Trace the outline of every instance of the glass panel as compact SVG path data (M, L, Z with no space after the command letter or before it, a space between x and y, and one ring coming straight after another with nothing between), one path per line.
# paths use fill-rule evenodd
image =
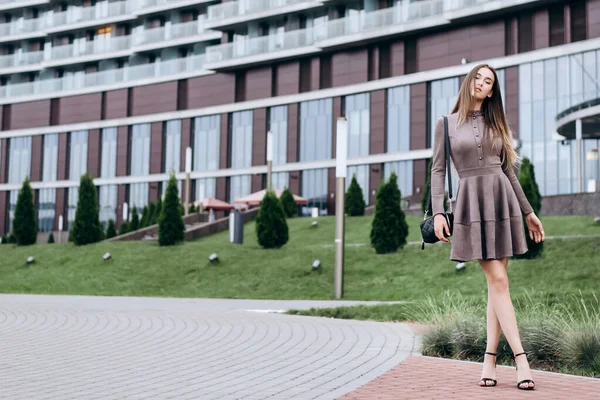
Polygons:
M25 179L30 175L31 159L31 146L32 140L31 136L24 137L10 138L9 141L9 160L8 183L17 184L22 184Z
M363 198L366 204L369 205L369 173L370 165L361 165L359 166L352 166L347 168L346 191L350 185L353 176L356 176L357 183L359 184L362 190L363 194Z
M345 109L348 122L348 133L349 137L348 144L348 158L366 156L369 154L370 118L370 98L368 93L364 93L345 97L346 105Z
M142 124L138 125L133 125L131 132L130 167L130 176L142 176L149 175L149 168L150 164L149 160L150 156L151 124ZM147 183L146 185L146 191L147 189Z
M142 210L144 206L148 205L149 189L149 183L136 183L130 185L129 200L128 208L130 216L134 206L139 210Z
M407 161L401 161L386 163L384 165L384 171L385 181L389 180L392 172L395 172L398 178L398 185L401 192L401 197L405 197L412 196L413 192L413 171L414 161L411 160Z
M232 176L230 179L230 196L229 200L230 204L234 204L237 199L251 194L251 175L241 175L239 176Z
M203 201L203 199L207 197L216 198L216 178L205 178L201 179L197 179L195 182L196 194L196 198L195 196L196 201Z
M70 134L70 144L69 148L70 158L69 179L75 181L79 181L82 175L84 175L87 171L88 136L88 131L75 131Z
M54 230L55 220L56 193L56 189L40 189L38 192L38 202L39 206L38 213L38 228L39 232L50 232Z
M116 176L117 140L117 127L113 128L106 128L102 130L102 149L101 172L101 178L112 178Z
M429 98L430 110L430 144L433 144L433 137L436 123L439 118L444 115L448 115L451 111L456 101L459 89L459 77L430 82Z
M327 179L328 169L317 169L315 170L306 170L302 172L302 197L306 197L309 203L301 208L302 215L307 216L311 215L313 207L319 208L319 215L327 215Z
M43 136L44 149L42 155L43 159L43 163L42 178L44 182L57 181L58 147L58 134L49 134Z
M273 189L278 190L284 190L284 189L289 187L289 173L287 172L280 172L278 173L273 173L272 176L272 183Z
M402 152L410 151L410 86L395 87L388 90L387 121L387 153Z
M220 132L220 115L210 116L195 118L194 123L194 140L193 163L193 171L199 171L201 172L219 170Z
M231 168L247 168L252 166L252 111L244 111L233 113L231 145Z
M279 165L287 163L287 138L288 134L287 127L287 114L288 106L280 106L270 108L270 130L273 136L273 165Z
M99 187L99 217L105 231L108 225L108 221L111 219L116 222L117 213L117 199L118 185L104 185Z
M181 148L181 120L166 121L166 139L165 162L165 167L164 172L169 173L173 172L176 173L180 172Z
M332 118L333 104L332 99L324 99L311 101L300 103L300 162L308 161L327 160L332 158Z

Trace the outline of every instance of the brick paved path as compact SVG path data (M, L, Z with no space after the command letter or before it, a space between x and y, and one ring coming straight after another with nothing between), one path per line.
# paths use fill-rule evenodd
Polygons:
M418 356L410 356L395 368L359 389L340 398L342 400L425 400L436 399L451 400L455 399L482 400L559 400L563 399L574 400L600 400L600 379L583 378L537 371L532 372L537 388L533 391L524 391L516 389L516 373L513 367L498 366L497 375L498 385L494 388L480 388L478 384L482 364Z
M349 302L297 302L171 299L0 295L0 400L69 399L153 399L334 399L360 387L396 366L412 352L415 345L415 337L407 325L352 321L284 315L256 311L356 304Z

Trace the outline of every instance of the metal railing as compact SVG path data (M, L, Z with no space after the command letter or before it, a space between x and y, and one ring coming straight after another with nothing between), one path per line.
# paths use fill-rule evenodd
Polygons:
M78 7L72 6L67 9L67 11L55 13L51 11L46 14L47 25L46 28L50 28L81 23L85 22L131 14L134 4L131 0L127 1L113 2L112 3L104 2L98 2L95 6L87 7Z
M243 0L241 1L236 1L209 6L208 9L208 22L215 22L230 18L245 15L251 15L251 14L284 7L297 4L315 2L315 0L249 0L251 1Z
M19 52L12 54L8 55L0 56L0 69L4 68L8 68L19 67L38 64L43 60L43 51L36 51L32 52Z
M151 29L146 29L136 34L133 43L135 45L140 45L152 43L156 43L170 40L196 36L200 34L210 32L204 28L204 19L197 19L199 20L176 24L171 24L169 23L162 27Z
M35 81L4 86L0 87L0 97L14 97L41 94L69 90L74 90L123 83L128 83L146 79L199 71L204 64L204 55L193 56L176 59L109 70L86 74L81 73L70 75L60 78Z
M0 24L0 40L12 36L20 35L29 33L33 33L41 31L44 27L44 18L28 19L24 19L20 18L13 22Z

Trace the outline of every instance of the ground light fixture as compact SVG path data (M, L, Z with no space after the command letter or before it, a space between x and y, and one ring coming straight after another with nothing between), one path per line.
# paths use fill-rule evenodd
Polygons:
M108 252L104 254L103 259L105 261L107 261L111 259L112 257L110 253Z
M35 262L35 258L33 256L29 256L31 257L28 257L26 261L28 265L29 264L33 264Z
M456 265L456 270L457 272L462 271L466 268L466 263L462 262Z
M210 255L209 258L210 263L215 263L219 262L218 255L215 253L214 253Z
M316 220L315 219L312 223L312 227L315 228L318 226L318 221Z
M312 268L313 271L319 270L321 266L321 264L320 260L317 259L313 261Z

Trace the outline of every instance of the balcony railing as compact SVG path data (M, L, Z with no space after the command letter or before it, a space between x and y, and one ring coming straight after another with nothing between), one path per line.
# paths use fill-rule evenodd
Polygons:
M103 39L98 39L91 41L82 41L67 45L53 47L44 61L52 61L97 54L102 54L127 50L131 48L131 36L128 35Z
M166 24L165 26L158 28L144 30L135 35L134 41L134 45L141 45L166 41L171 40L197 36L197 35L210 32L204 28L204 20L200 19L199 20L176 24Z
M0 56L0 69L7 68L20 67L38 64L43 60L43 51L36 51L34 52L19 52L12 54L8 55Z
M208 22L215 22L230 18L246 15L250 15L256 13L284 7L297 4L315 2L315 0L252 0L248 1L245 0L241 1L236 1L218 4L208 7Z
M49 12L46 15L48 25L47 28L53 28L76 24L114 17L131 15L134 5L133 1L122 1L109 3L105 1L97 3L91 7L77 7L71 6L66 11L57 13Z
M11 36L21 35L31 33L39 33L44 27L43 20L42 18L30 19L23 19L21 18L13 22L0 24L0 40L9 38Z
M109 70L86 74L77 74L66 76L62 78L35 81L4 86L0 87L0 97L15 97L49 93L62 91L83 89L116 84L129 83L141 80L179 74L195 72L201 70L204 63L204 55L197 55L188 57L116 69Z

